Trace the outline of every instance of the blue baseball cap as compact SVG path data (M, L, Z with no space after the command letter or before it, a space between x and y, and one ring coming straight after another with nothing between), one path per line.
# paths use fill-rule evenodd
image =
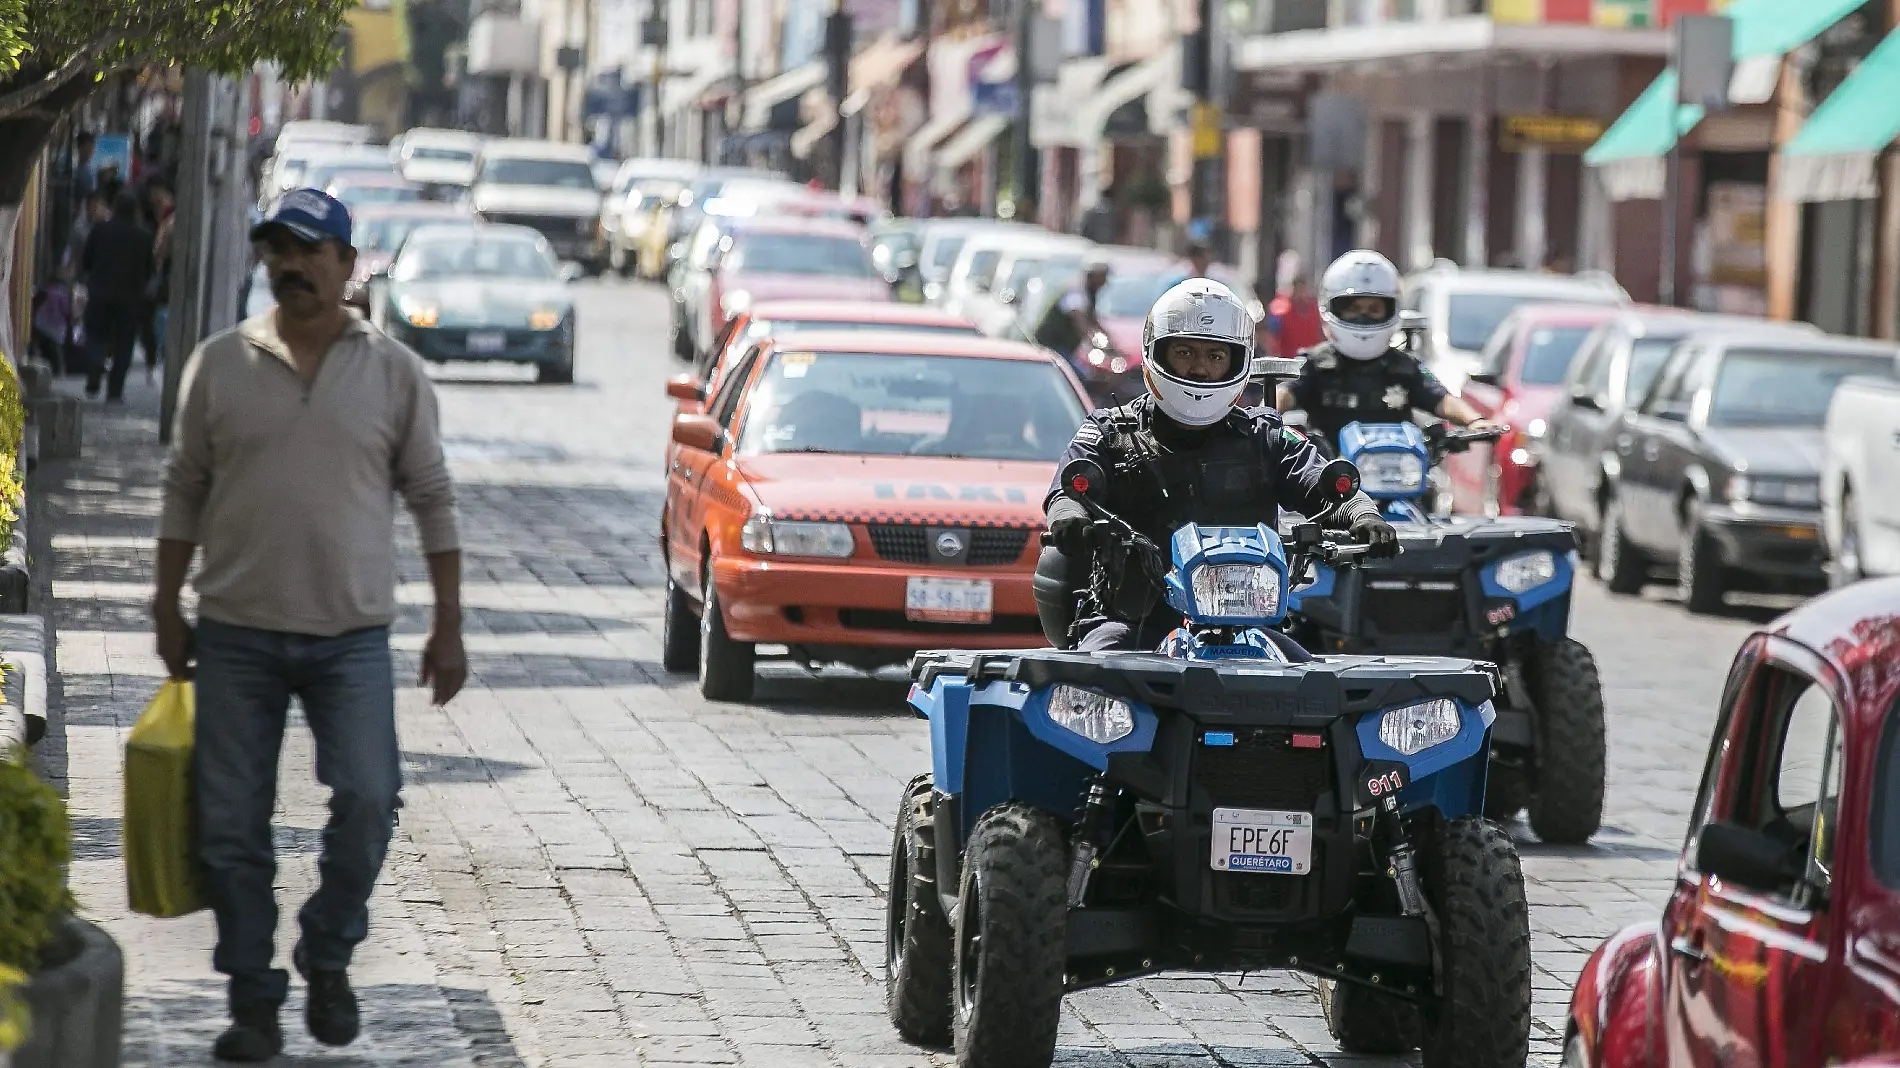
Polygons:
M254 240L267 236L272 228L281 227L302 241L314 243L334 240L346 246L351 245L352 227L349 211L341 202L320 190L312 188L290 190L281 196L264 219L253 226L250 237Z

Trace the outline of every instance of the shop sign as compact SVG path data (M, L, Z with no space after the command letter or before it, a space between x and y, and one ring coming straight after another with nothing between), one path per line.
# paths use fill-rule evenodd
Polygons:
M1221 108L1217 105L1199 101L1192 108L1193 153L1196 160L1221 159L1224 149L1224 139Z
M1296 134L1305 131L1305 81L1302 76L1270 71L1233 72L1226 116L1228 126L1254 129L1272 133Z
M1549 152L1581 154L1602 137L1608 125L1604 119L1585 116L1543 115L1505 115L1500 118L1498 127L1500 148L1508 152L1519 152L1531 149L1542 149Z

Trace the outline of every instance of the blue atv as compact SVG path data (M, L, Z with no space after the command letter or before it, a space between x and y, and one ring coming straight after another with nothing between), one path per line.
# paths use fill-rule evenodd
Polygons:
M1063 994L1163 971L1226 972L1294 968L1320 977L1322 1007L1341 1045L1359 1053L1397 1053L1422 1046L1426 1068L1520 1068L1526 1062L1531 990L1527 908L1520 862L1509 835L1481 815L1498 677L1493 666L1472 660L1311 655L1281 633L1287 591L1308 580L1311 567L1346 571L1365 547L1327 541L1315 523L1280 536L1270 527L1182 527L1164 552L1094 501L1102 470L1084 459L1063 468L1063 485L1094 515L1090 546L1136 565L1186 619L1157 652L922 652L913 659L909 704L930 723L933 769L906 787L895 826L887 914L887 1010L898 1032L915 1043L953 1047L962 1068L1042 1068L1053 1060ZM1343 499L1358 483L1352 465L1337 460L1327 473Z
M1527 807L1531 827L1545 842L1585 843L1600 827L1604 793L1605 755L1604 707L1597 667L1588 648L1568 636L1572 584L1578 565L1576 538L1569 524L1536 517L1434 516L1425 506L1432 472L1445 455L1497 437L1500 431L1468 431L1405 423L1352 423L1339 432L1339 455L1359 467L1365 491L1400 532L1403 555L1345 571L1319 564L1310 584L1291 593L1288 632L1307 647L1325 652L1466 657L1498 664L1503 681L1492 738L1486 814L1505 821Z

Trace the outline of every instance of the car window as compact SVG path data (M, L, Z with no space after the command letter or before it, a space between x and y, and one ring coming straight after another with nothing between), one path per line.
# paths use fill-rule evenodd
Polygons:
M1663 369L1670 353L1680 339L1672 337L1645 337L1636 339L1631 345L1626 377L1625 398L1638 403L1647 395L1659 372Z
M1554 385L1563 381L1571 362L1591 332L1591 328L1584 326L1538 327L1532 330L1526 344L1525 354L1518 376L1520 382L1531 385Z
M968 284L972 289L983 290L989 288L993 280L1001 255L1000 250L979 250L972 255L969 269L967 275Z
M938 271L948 270L954 263L967 239L965 235L947 235L938 239L931 251L929 266Z
M470 150L439 146L417 145L405 149L403 155L405 159L442 161L466 163L474 161L474 153Z
M1684 345L1673 351L1667 358L1660 375L1646 394L1641 406L1642 414L1652 415L1667 403L1682 403L1681 386L1686 370L1701 357L1701 349Z
M1574 294L1566 293L1561 296L1547 292L1480 292L1452 293L1447 302L1445 333L1450 344L1454 348L1470 351L1480 350L1497 326L1515 309L1524 303L1560 301L1566 303L1615 304L1615 296L1611 293L1581 290Z
M735 316L722 327L714 342L708 349L706 355L702 357L703 362L698 369L702 377L710 373L716 363L718 356L726 350L731 343L734 335L744 318L743 316Z
M1479 367L1481 373L1497 376L1502 375L1508 362L1510 349L1519 331L1514 328L1502 327L1493 331L1487 339L1480 354Z
M1883 883L1900 890L1900 697L1888 711L1877 762L1872 819L1870 823L1873 847L1871 851L1872 866Z
M853 239L799 234L741 233L722 264L727 271L872 278L877 275L869 253L862 242Z
M1061 455L1085 414L1073 389L1056 364L1037 360L990 360L905 353L839 353L787 351L775 354L761 376L738 445L742 454L799 452L977 458L994 460L1053 461Z
M387 216L357 222L353 228L353 241L358 251L393 251L401 246L404 239L418 225L446 221L440 217L402 216Z
M558 268L542 242L535 239L487 235L482 237L434 237L406 244L390 273L397 281L418 281L468 277L498 277L528 279L552 279L558 277Z
M762 345L754 345L740 358L719 384L718 391L713 403L713 414L723 429L730 431L745 384L757 362Z
M579 161L520 158L493 158L483 161L478 180L483 183L595 190L597 185L592 169L587 163Z
M1707 421L1712 426L1822 427L1834 392L1843 379L1856 375L1885 374L1893 363L1890 355L1742 350L1729 352L1715 375Z
M1567 373L1565 379L1569 392L1601 398L1607 384L1611 357L1615 347L1612 343L1613 336L1607 328L1598 328L1585 340Z

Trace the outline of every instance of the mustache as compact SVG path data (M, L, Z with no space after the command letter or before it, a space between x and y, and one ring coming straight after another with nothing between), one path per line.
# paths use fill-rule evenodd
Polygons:
M278 293L300 290L314 294L316 289L308 279L298 273L283 273L272 280L271 285L273 292Z

